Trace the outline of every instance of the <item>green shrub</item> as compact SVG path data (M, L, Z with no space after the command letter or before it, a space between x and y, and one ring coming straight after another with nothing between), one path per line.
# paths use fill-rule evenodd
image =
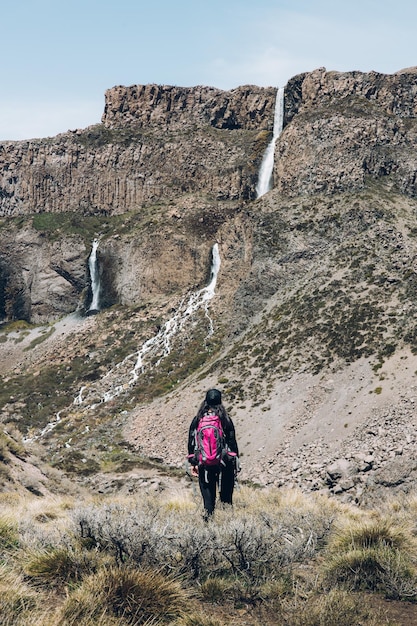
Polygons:
M77 450L71 450L67 451L63 451L61 456L53 463L53 466L58 468L69 474L74 474L83 476L87 476L95 473L100 470L100 466L98 462L91 458L86 457L85 455Z

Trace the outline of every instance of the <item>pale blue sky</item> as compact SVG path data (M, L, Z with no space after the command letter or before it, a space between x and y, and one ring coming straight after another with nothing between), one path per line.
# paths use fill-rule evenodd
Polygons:
M379 0L199 0L12 0L0 0L2 73L0 85L0 140L45 137L100 122L104 106L104 91L112 86L152 83L183 86L206 85L227 89L246 84L282 86L294 75L323 66L330 70L346 71L354 70L390 73L417 64L417 47L415 35L417 20L417 3L413 0L384 3Z

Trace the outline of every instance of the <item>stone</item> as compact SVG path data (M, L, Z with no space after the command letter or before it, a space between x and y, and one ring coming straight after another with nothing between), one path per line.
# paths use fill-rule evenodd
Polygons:
M342 478L338 483L338 487L344 491L347 491L351 489L355 486L355 484L354 480L350 477L346 478Z
M349 476L355 471L352 463L345 459L342 458L335 461L331 464L326 467L326 471L328 476L330 480L334 482L338 480L343 477Z
M415 474L417 470L417 465L415 461L413 462L409 460L395 457L387 463L384 467L375 471L373 477L375 483L388 487L398 486L412 477L415 479Z

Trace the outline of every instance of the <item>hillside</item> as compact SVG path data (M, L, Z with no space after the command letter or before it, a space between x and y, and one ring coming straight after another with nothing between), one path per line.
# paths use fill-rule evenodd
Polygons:
M318 71L293 78L286 86L284 128L276 144L273 191L255 199L256 171L271 134L274 90L245 87L232 94L198 88L187 90L116 88L107 95L103 125L30 146L22 142L2 144L3 182L0 273L0 308L4 321L0 334L1 416L8 437L24 436L26 448L48 465L89 489L101 491L163 489L174 479L186 487L183 468L187 427L208 386L219 386L235 423L242 455L242 479L262 485L287 486L333 494L336 498L366 506L387 493L410 493L417 470L415 412L417 359L416 310L416 192L414 70L391 76ZM99 314L86 315L92 295L87 261L95 237L102 289ZM96 189L117 186L119 196L96 192L95 201L85 204L85 166L96 179ZM164 181L160 195L139 196L125 174L143 185L160 174ZM190 185L189 167L177 162L166 141L201 164ZM214 292L205 300L215 243L221 260ZM87 138L76 160L66 146ZM40 176L39 158L46 169L34 196L34 171ZM49 489L46 470L35 486L39 492ZM3 480L3 489L14 489L12 470ZM155 150L145 149L152 134Z

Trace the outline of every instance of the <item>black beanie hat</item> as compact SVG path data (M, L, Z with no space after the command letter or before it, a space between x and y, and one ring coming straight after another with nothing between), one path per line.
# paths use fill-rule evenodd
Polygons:
M219 390L215 389L209 389L211 390L207 391L206 397L206 401L207 405L212 406L216 406L221 404L221 393Z

